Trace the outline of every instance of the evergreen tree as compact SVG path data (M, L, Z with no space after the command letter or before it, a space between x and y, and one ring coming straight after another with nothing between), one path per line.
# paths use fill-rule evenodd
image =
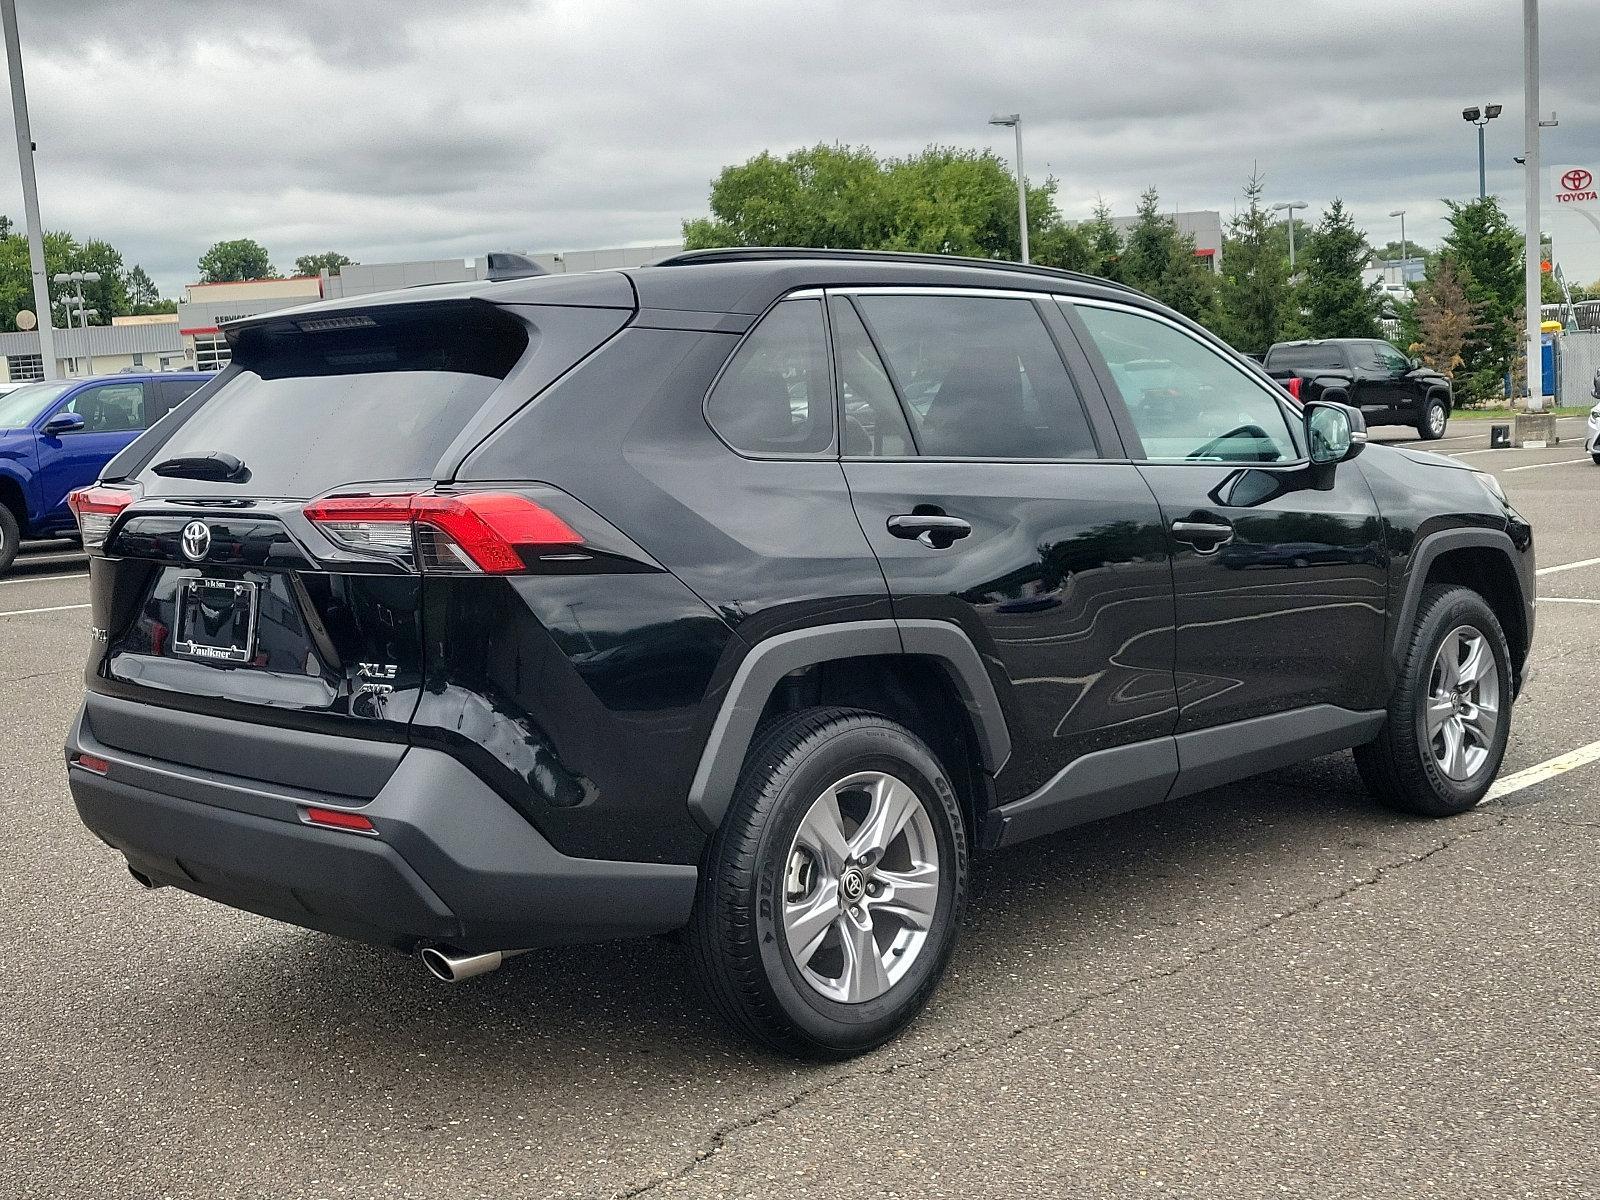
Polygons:
M1097 203L1092 219L1080 226L1085 238L1088 254L1087 270L1095 275L1116 281L1121 281L1121 257L1124 247L1122 235L1113 222L1110 209L1101 198Z
M1448 258L1439 263L1430 279L1418 287L1415 301L1410 307L1405 323L1411 351L1419 355L1426 365L1453 378L1464 363L1463 352L1470 339L1481 330L1482 324L1477 308L1469 298L1454 264Z
M1521 352L1521 319L1523 304L1523 237L1511 224L1494 196L1465 203L1446 201L1451 229L1438 254L1453 265L1467 298L1475 308L1480 326L1468 339L1462 352L1463 364L1459 373L1471 395L1484 398L1503 394L1504 376L1512 370Z
M1137 221L1130 231L1120 262L1123 281L1145 292L1186 316L1209 325L1216 324L1216 281L1209 268L1196 257L1193 237L1179 233L1175 221L1159 211L1159 195L1152 186L1142 194L1137 211Z
M1275 341L1283 340L1295 324L1286 258L1279 252L1271 235L1272 222L1269 211L1261 204L1265 186L1259 173L1253 173L1244 189L1248 207L1233 218L1224 246L1221 286L1221 333L1234 347L1247 354L1261 355Z
M1362 272L1370 256L1367 240L1337 198L1324 213L1304 253L1304 279L1301 288L1307 331L1313 338L1374 338L1380 336L1379 316L1382 310L1381 288L1362 283Z

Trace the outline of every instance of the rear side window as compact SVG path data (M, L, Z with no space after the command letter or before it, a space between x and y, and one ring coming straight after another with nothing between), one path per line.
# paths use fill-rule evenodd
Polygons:
M797 299L778 303L741 344L714 387L706 403L706 417L713 430L731 447L746 454L812 457L829 453L833 443L833 404L821 300Z
M862 295L857 301L907 405L920 451L924 456L1059 460L1096 457L1097 452L1081 400L1037 307L1027 299L933 295Z
M1326 369L1341 369L1344 365L1343 355L1338 347L1326 345L1281 346L1270 351L1266 365L1271 368L1315 370Z
M206 484L209 490L237 488L255 497L307 498L344 484L428 479L444 452L526 351L527 329L514 318L484 303L330 315L329 320L308 317L241 331L234 346L234 373L154 451L158 458L226 452L242 460L248 472L238 482ZM194 482L143 474L147 494L192 491Z
M850 457L915 455L916 450L895 389L858 315L848 299L834 298L830 311L843 420L842 453Z

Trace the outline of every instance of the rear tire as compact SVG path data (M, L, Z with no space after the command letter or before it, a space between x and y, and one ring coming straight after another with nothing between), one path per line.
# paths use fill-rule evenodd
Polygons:
M1596 465L1600 465L1600 453L1592 453L1591 456L1593 461Z
M902 1030L928 1002L948 963L965 903L969 851L961 808L942 767L924 743L898 724L870 712L838 708L811 708L780 718L758 733L727 815L709 845L688 936L695 970L714 1007L730 1025L767 1048L803 1058L842 1059L880 1046Z
M1421 440L1437 440L1443 436L1447 428L1449 414L1448 409L1444 402L1436 396L1430 396L1425 403L1417 427Z
M1445 585L1430 588L1423 596L1401 674L1389 706L1386 724L1376 740L1355 750L1356 765L1369 790L1381 803L1401 811L1435 817L1458 815L1480 804L1500 768L1509 732L1514 687L1508 645L1494 612L1479 594L1465 587Z
M12 565L18 552L20 544L20 528L15 514L5 504L0 504L0 575L6 573Z

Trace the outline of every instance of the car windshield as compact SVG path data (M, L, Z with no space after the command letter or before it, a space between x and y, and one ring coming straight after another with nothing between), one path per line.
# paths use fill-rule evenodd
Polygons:
M71 383L41 383L25 386L0 397L0 429L18 428L27 426L67 390Z

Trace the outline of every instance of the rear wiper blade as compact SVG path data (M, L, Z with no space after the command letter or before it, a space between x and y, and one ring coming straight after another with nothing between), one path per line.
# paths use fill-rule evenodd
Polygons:
M224 481L236 479L246 474L246 467L240 459L224 452L212 451L204 454L173 457L157 463L151 468L155 474L165 477L175 477L214 481Z

